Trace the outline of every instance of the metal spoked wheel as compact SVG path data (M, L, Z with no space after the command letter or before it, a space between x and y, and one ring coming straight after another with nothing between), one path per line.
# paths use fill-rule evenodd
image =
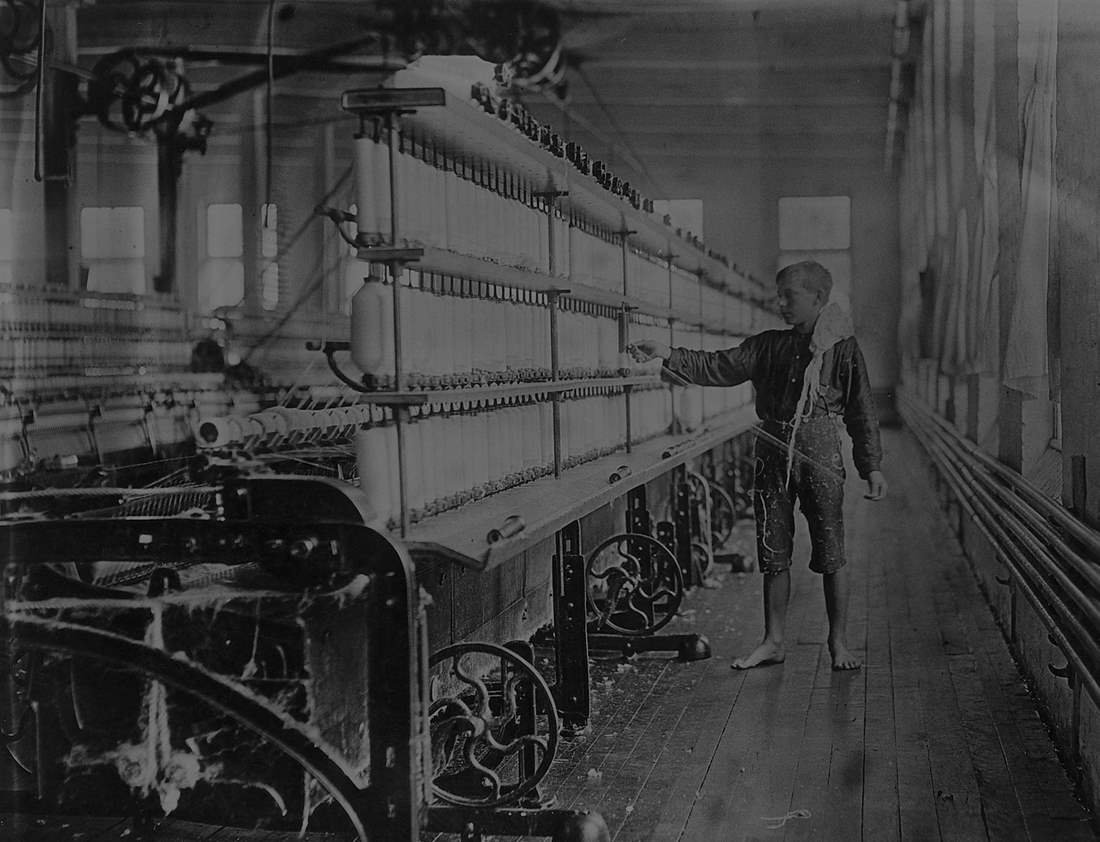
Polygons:
M97 116L102 125L116 131L139 134L154 129L164 132L169 130L169 125L162 120L169 111L185 102L190 95L190 84L170 66L158 58L144 59L128 49L100 58L93 69L96 79L88 88L88 110ZM178 121L170 128L173 132Z
M109 631L45 618L28 616L12 618L1 624L14 653L29 651L106 662L116 667L145 676L153 684L186 694L251 730L292 759L314 780L343 814L352 833L361 842L369 842L363 819L367 809L365 793L350 779L337 759L317 744L306 728L290 721L272 705L234 685L230 680L217 676L163 650ZM126 769L121 756L118 760L120 775L129 771L143 779L153 774L154 779L173 783L198 761L173 756L183 752L174 752L165 768L156 768ZM14 669L18 654L7 663L9 670ZM149 763L147 758L135 756L135 762Z
M683 577L677 560L664 544L646 534L621 533L606 539L589 554L586 565L588 610L598 632L607 630L626 635L640 636L651 634L668 624L676 614L684 595Z
M700 580L707 574L713 559L713 525L710 483L700 474L689 470L686 476L690 493L690 504L695 515L692 519L693 532L698 526L698 537L692 541L692 558L695 569ZM696 544L700 548L701 552L696 552Z
M737 520L737 515L735 505L731 497L721 485L709 481L710 501L710 527L713 547L718 548L724 547L730 538Z
M710 570L711 565L713 561L713 554L709 547L704 543L700 541L692 541L691 546L692 560L692 564L700 582L704 581L706 573Z
M41 55L49 56L52 51L52 33L47 25L45 43L42 44L41 18L38 4L27 0L3 0L0 6L0 82L5 90L0 90L0 100L10 99L23 95L36 86L39 74L39 59Z
M508 647L484 642L464 642L445 647L431 655L430 663L435 677L429 712L433 767L433 792L440 800L459 806L487 808L514 804L533 792L548 772L557 750L560 724L555 703L549 686L531 663Z

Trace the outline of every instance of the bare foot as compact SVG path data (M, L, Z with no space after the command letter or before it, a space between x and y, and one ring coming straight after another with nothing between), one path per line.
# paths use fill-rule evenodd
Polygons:
M832 658L832 666L833 670L856 670L862 668L862 661L842 643L830 643L829 647Z
M748 655L734 660L731 664L731 668L741 670L748 669L758 666L782 663L785 659L785 652L781 644L777 644L769 640L765 640Z

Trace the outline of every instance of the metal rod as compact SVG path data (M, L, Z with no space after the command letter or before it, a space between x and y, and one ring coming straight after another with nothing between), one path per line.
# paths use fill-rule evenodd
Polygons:
M1047 578L1059 581L1065 593L1076 603L1081 611L1093 615L1093 621L1100 624L1100 610L1093 606L1094 599L1079 588L1065 572L1048 548L1047 544L1070 549L1036 521L1037 514L1028 516L1026 504L1011 500L995 482L991 476L983 471L981 464L968 459L950 435L936 429L933 418L925 416L914 420L930 438L929 450L936 449L945 463L955 462L962 477L970 480L968 487L973 495L980 499L1000 530L1006 530L1012 534L1014 546L1024 545L1034 556L1043 560L1047 568ZM1067 555L1067 562L1081 564L1076 573L1096 587L1095 574L1080 557L1070 551ZM1006 507L1015 517L1006 517ZM997 510L1002 511L998 517L991 514Z
M40 0L39 19L39 40L37 54L35 105L35 141L34 164L34 181L41 182L44 178L42 165L43 127L43 114L45 94L46 71L45 48L47 37L46 33L47 25L47 0Z
M279 79L305 69L314 69L325 66L326 60L341 55L359 52L364 48L377 43L379 36L373 34L326 47L305 54L293 56L274 56L271 79ZM165 121L191 110L221 102L267 82L270 75L265 60L265 66L228 82L212 90L203 92L168 110L159 117L157 121Z
M399 406L393 409L395 425L397 446L399 495L399 528L401 538L406 537L408 528L407 473L407 460L404 424L406 420L407 408Z
M390 245L396 249L398 243L399 227L399 201L397 179L397 164L396 160L398 136L396 125L396 115L392 112L386 112L386 127L388 146L389 190L391 219L390 224ZM395 389L399 391L403 390L403 367L401 319L401 276L403 272L403 264L395 259L389 265L393 289L394 368L395 378Z
M399 493L399 521L400 537L405 538L408 528L408 494L407 459L404 424L407 420L407 410L403 407L395 407L394 412L397 444ZM400 392L403 388L401 294L402 263L395 260L389 264L392 284L394 349L394 389ZM390 224L391 246L396 248L399 231L398 212L398 193L396 179L396 146L397 138L395 113L386 112L386 125L388 148L390 207L391 217Z
M558 381L560 372L559 348L558 311L560 296L557 291L551 290L549 294L551 357L551 376L553 381ZM560 477L562 460L561 447L561 431L560 394L556 392L552 398L552 419L554 462L554 477Z
M1001 556L1014 562L1011 568L1015 574L1013 580L1025 593L1043 623L1057 640L1057 645L1073 664L1095 701L1100 702L1100 686L1076 649L1070 645L1069 639L1047 605L1047 600L1053 598L1056 607L1061 602L1012 540L1007 539L994 512L988 508L988 502L978 497L947 456L932 439L933 434L921 420L912 415L909 420L914 421L911 426L918 438L937 462L968 514ZM1094 659L1100 658L1096 646L1086 635L1080 639L1083 648L1089 649ZM1075 627L1079 634L1085 630L1070 613L1066 613L1067 624ZM903 407L907 402L912 413L922 412L912 401L902 398ZM1039 551L1038 556L1050 563L1049 554Z
M632 432L631 409L631 399L632 387L626 386L624 389L625 415L625 425L626 439L625 444L627 453L632 453Z
M666 256L667 272L668 294L668 306L670 310L673 308L673 271L672 271L674 255L671 250L670 245Z
M555 393L552 398L553 452L553 461L554 477L560 477L562 466L561 437L561 399L560 394Z
M628 295L628 247L627 238L630 232L625 230L619 232L621 244L622 282L622 293L624 296Z
M550 198L547 202L548 242L548 273L552 278L555 274L556 266L556 259L554 241L554 199Z
M1100 534L1079 521L1070 513L1053 502L1024 477L1001 463L964 438L958 436L958 445L990 471L996 474L1044 515L1055 521L1091 552L1100 555ZM950 434L951 428L933 414L928 413L930 421Z
M626 230L624 225L624 230L620 231L622 272L622 291L624 296L628 295L628 251L627 238L630 232ZM619 318L619 324L620 354L626 353L629 344L628 319L627 309L624 302ZM626 453L632 452L632 435L630 415L630 388L624 388L624 401L626 420ZM625 367L620 373L624 374L628 373Z
M668 298L668 307L671 312L673 308L673 260L675 256L672 252L671 243L668 243L666 255ZM668 389L669 406L672 419L672 429L676 430L675 411L675 394L671 382ZM673 345L675 336L674 324L675 317L668 317L668 342L670 349Z

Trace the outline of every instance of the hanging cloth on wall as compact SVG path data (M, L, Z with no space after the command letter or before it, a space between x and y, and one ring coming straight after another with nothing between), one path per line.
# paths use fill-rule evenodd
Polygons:
M908 137L901 178L901 236L899 240L900 259L899 263L901 291L898 324L898 347L907 369L915 365L920 355L919 336L921 305L920 275L926 265L927 251L923 205L923 156L919 132L914 131ZM919 122L919 111L915 122Z
M946 367L945 354L949 346L948 335L951 307L953 302L955 278L953 274L955 242L955 236L938 237L933 247L929 269L933 282L930 332L931 340L931 355L936 358L941 369L949 373L950 369Z
M942 315L946 322L943 329L942 339L943 343L940 350L941 370L946 373L959 374L965 373L967 344L967 317L971 294L970 287L969 231L967 208L961 208L955 220L955 239L948 266L945 287L945 300Z
M978 170L981 180L979 214L976 229L977 243L974 252L974 273L977 289L977 310L975 314L974 360L972 370L976 373L994 375L998 374L1000 363L1000 281L997 266L1000 251L999 228L999 193L997 179L996 118L991 94L983 104L988 113L984 126L983 150L978 159Z
M1020 248L1014 299L1009 329L1003 376L1004 385L1034 397L1044 395L1048 376L1047 315L1048 274L1053 192L1053 158L1055 142L1057 15L1058 4L1043 0L1019 0L1019 82L1022 95L1023 158L1021 172L1021 198L1022 212Z

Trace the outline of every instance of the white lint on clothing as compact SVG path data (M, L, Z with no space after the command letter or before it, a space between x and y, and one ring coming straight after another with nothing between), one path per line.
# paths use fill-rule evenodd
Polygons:
M832 301L825 304L819 314L812 333L810 344L811 359L804 372L800 395L794 414L792 428L787 446L787 459L786 482L789 486L793 463L798 429L803 420L812 416L814 398L818 391L823 363L824 354L836 344L854 334L854 327L849 313L840 303Z

